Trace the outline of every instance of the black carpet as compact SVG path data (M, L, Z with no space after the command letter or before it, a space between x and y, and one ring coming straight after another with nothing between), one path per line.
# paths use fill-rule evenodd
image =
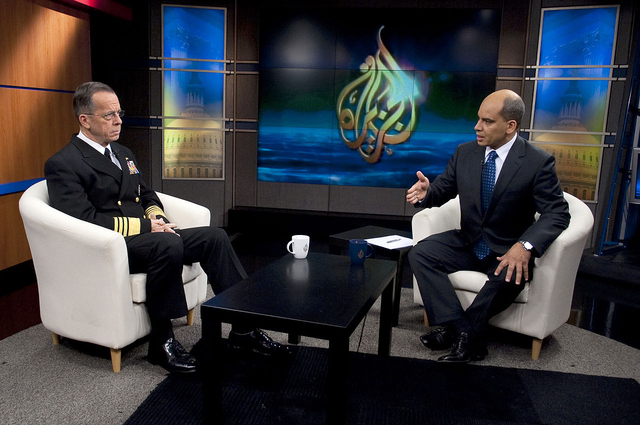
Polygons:
M640 386L636 380L474 365L447 365L430 361L395 357L385 358L366 354L350 353L347 423L367 425L386 424L410 425L473 424L637 424L640 417ZM199 375L187 377L169 376L157 387L128 420L125 424L191 424L212 423L245 425L278 424L325 424L325 391L328 350L304 347L297 349L295 355L286 362L230 357L221 371L223 378L222 412L207 413L208 417L204 418L203 383Z

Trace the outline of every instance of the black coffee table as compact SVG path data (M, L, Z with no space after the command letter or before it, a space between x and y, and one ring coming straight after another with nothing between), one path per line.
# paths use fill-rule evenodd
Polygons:
M206 402L221 412L221 381L215 367L224 367L216 358L222 351L221 322L244 325L329 340L329 359L327 391L328 410L327 423L343 423L346 412L346 388L348 373L349 338L380 295L382 295L378 348L378 355L389 356L392 330L393 284L396 274L396 262L388 260L366 259L364 266L351 266L349 257L328 254L310 253L306 259L295 259L292 254L283 257L241 282L204 303L201 307L204 358L209 360L205 366L205 387L209 386L209 391L205 391Z
M411 232L398 230L373 225L369 225L335 234L329 235L330 253L335 254L348 253L350 239L367 239L395 235L403 236L408 238L412 237ZM399 317L399 308L402 284L403 262L406 255L413 247L408 247L397 249L389 249L376 245L372 245L376 254L381 253L389 257L393 260L397 262L397 267L396 278L393 301L393 326L397 326Z

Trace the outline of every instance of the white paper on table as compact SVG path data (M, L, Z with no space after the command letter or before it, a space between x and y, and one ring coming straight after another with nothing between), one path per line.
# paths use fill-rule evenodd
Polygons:
M411 238L404 237L399 235L390 235L388 236L373 238L365 239L368 243L388 249L399 249L412 246L413 242Z

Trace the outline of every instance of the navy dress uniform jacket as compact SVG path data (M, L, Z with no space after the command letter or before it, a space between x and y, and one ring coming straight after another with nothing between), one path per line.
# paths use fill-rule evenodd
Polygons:
M154 191L147 186L140 175L134 155L129 149L115 142L110 143L110 147L120 162L122 171L106 157L74 135L69 143L45 162L45 171L51 206L74 217L119 232L126 237L151 232L149 216L153 213L167 221L160 201Z

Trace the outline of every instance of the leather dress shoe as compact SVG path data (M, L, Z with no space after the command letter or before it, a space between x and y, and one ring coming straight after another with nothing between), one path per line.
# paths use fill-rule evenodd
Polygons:
M444 350L450 348L453 344L455 337L455 332L451 328L447 327L432 327L429 332L421 336L420 340L424 346L432 350Z
M228 340L229 347L235 350L249 351L263 356L288 355L292 352L290 347L278 343L274 341L263 331L259 329L255 329L247 334L242 334L232 331L229 333Z
M467 332L460 332L453 346L451 353L440 357L438 360L439 362L458 363L466 363L473 361L483 360L488 353L486 347L474 340L473 336Z
M148 354L148 359L150 363L161 366L170 372L185 373L196 372L196 359L184 349L180 343L173 338L170 338L162 344L154 344L150 342Z

